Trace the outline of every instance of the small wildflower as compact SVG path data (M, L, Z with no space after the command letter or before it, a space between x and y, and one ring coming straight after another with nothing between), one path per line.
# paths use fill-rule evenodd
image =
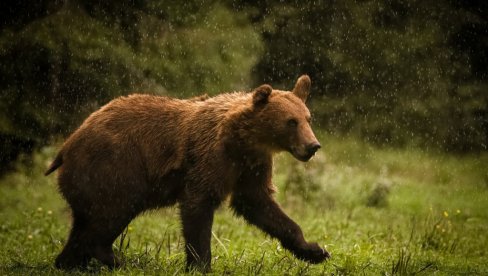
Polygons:
M48 215L52 215L52 211L50 210L48 210L47 213Z
M27 235L29 236L26 238L31 239L34 237L32 235Z
M38 207L37 210L38 212L42 212L43 208L42 207Z
M444 211L443 213L444 217L448 217L449 215L447 211Z
M456 211L457 214L460 214L461 212L458 208Z

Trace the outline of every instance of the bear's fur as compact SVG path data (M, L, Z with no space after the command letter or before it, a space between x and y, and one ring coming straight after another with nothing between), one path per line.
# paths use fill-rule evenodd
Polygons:
M194 266L205 271L210 269L211 254L210 249L211 231L214 211L224 199L231 195L230 205L236 213L278 240L298 258L313 263L318 263L329 257L328 253L316 244L306 242L299 226L286 215L272 197L272 154L279 151L287 151L301 161L308 161L320 146L310 127L310 114L305 104L310 88L309 76L301 76L292 92L275 90L268 85L262 85L250 93L239 92L223 94L210 98L205 96L184 100L148 95L132 95L115 99L88 117L84 122L67 140L45 175L59 168L59 188L72 209L73 223L67 243L56 260L56 267L63 268L84 267L92 257L109 266L117 266L118 262L112 250L112 244L132 219L145 210L179 204L188 267Z

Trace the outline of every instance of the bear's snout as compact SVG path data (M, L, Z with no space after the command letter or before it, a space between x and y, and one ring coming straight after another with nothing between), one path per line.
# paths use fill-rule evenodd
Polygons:
M307 151L309 155L314 155L318 149L322 148L321 147L320 143L316 142L314 142L310 144L306 147L306 151Z
M292 153L294 157L301 161L305 162L311 159L315 154L317 150L321 148L320 142L316 141L306 145L302 145L301 147L295 147L297 148L292 147L291 153Z

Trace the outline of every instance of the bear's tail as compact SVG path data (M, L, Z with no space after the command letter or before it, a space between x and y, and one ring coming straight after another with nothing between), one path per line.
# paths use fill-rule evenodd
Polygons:
M63 164L62 154L63 153L59 152L55 159L51 164L47 170L44 174L46 176L53 172L54 171L58 168Z

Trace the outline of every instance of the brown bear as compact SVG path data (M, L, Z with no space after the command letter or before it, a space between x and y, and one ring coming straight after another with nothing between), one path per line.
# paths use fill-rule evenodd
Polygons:
M310 113L305 104L311 84L310 78L305 75L300 77L292 91L273 90L270 85L262 85L250 93L240 92L228 93L209 98L205 96L185 100L149 95L133 95L117 98L90 115L84 122L67 140L46 173L47 175L59 168L59 188L72 210L73 224L67 243L55 262L56 267L67 269L86 266L91 257L105 264L112 267L120 265L112 250L112 244L130 221L145 210L179 204L186 250L187 268L195 267L204 271L210 270L211 254L211 229L215 210L228 196L234 212L279 241L299 259L318 264L329 257L329 253L315 243L310 243L305 240L299 226L285 214L273 198L272 169L272 154L281 151L289 151L297 160L308 161L320 147L310 125Z

